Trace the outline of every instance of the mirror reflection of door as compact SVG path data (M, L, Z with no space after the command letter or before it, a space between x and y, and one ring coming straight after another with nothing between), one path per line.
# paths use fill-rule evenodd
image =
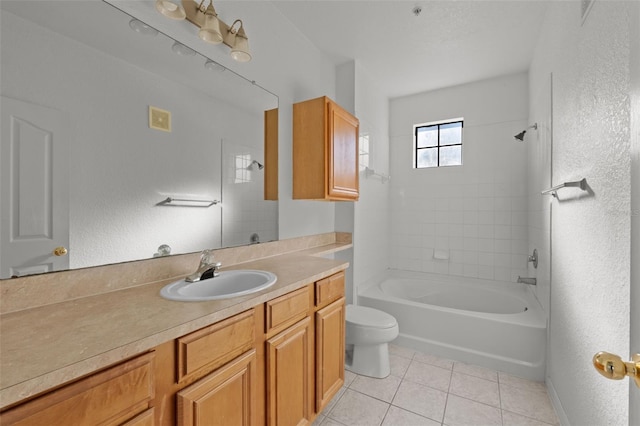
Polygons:
M54 255L56 247L69 248L68 175L68 121L66 113L2 96L1 100L0 177L0 278L4 278L67 269L69 265L69 255L60 250Z

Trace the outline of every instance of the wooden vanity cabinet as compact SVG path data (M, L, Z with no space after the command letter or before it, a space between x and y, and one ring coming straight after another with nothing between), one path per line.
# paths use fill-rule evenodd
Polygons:
M264 351L262 345L264 338L264 313L263 304L249 310L215 323L157 347L158 357L157 369L158 383L155 424L167 426L180 425L258 425L264 423Z
M358 142L359 120L326 96L294 104L293 109L293 199L307 199L333 201L356 201L359 196Z
M345 319L344 272L340 272L188 334L157 346L153 350L107 368L4 411L0 416L1 425L124 425L128 426L175 425L259 425L282 426L310 424L344 384L344 323Z
M267 424L271 426L305 425L311 423L314 417L313 396L314 371L313 330L311 314L313 310L313 287L309 285L267 302L265 310L266 316L265 327L266 339L266 394Z
M138 425L153 424L154 409L153 404L155 388L154 373L154 353L150 352L103 370L59 388L2 413L0 417L2 425L32 425L36 426L47 425Z

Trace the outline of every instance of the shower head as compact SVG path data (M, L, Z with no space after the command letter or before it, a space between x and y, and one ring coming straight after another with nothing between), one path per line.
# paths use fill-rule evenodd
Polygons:
M526 129L514 136L515 139L521 141L525 140L524 139L524 136L527 131L527 130L532 129L537 130L537 123L534 123L534 124L530 126Z
M526 130L525 130L514 136L516 140L523 141Z
M250 166L257 165L259 170L262 170L264 167L264 165L260 163L256 160L253 160Z

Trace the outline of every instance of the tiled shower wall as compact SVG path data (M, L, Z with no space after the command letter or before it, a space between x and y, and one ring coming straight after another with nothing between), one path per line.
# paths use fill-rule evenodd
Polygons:
M392 100L390 112L391 202L391 268L508 281L515 281L518 275L527 276L528 237L526 145L512 137L528 126L528 81L526 73L522 73ZM463 144L463 166L425 169L412 168L413 150L413 124L451 119L464 117ZM436 252L442 253L449 259L437 259Z

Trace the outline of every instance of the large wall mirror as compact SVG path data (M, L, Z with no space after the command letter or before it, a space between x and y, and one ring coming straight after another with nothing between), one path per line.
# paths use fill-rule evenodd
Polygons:
M1 1L1 64L0 237L0 278L144 259L167 254L166 244L174 254L278 239L277 202L263 200L264 112L278 107L278 97L252 82L103 1L17 1ZM132 2L153 9L153 2Z

